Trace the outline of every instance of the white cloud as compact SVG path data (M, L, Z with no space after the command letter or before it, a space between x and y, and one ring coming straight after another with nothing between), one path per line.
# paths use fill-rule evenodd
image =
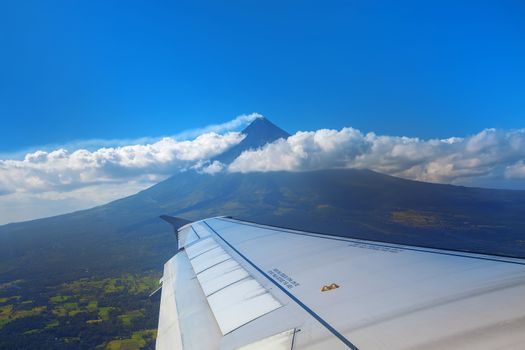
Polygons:
M200 129L200 134L189 140L185 139L197 131L192 131L150 142L113 147L103 147L92 150L61 147L50 150L36 150L26 154L19 159L8 159L0 160L0 224L13 221L50 215L93 206L134 193L155 183L178 171L190 168L223 152L230 147L240 142L245 136L234 130L261 116L257 114L240 116L229 122ZM222 164L215 162L202 167L201 172L212 174L222 170Z
M506 177L510 179L525 179L525 162L521 160L511 165L507 166L505 173Z
M281 139L260 149L242 153L229 167L230 171L248 172L253 171L270 171L283 170L294 171L344 167L354 158L365 151L369 146L359 131L352 128L345 128L340 131L323 129L313 132L299 132L291 136L287 140Z
M102 183L118 183L150 176L168 175L182 168L192 166L195 162L215 156L241 141L244 136L237 132L231 132L221 135L211 132L199 136L193 140L179 141L172 138L164 138L152 144L134 145L112 148L102 148L95 151L89 151L82 149L71 152L62 148L50 152L38 151L26 155L23 160L0 160L0 187L4 192L32 192L65 191Z
M364 134L354 128L344 128L340 130L321 130L309 132L299 132L285 140L279 140L260 149L244 152L228 167L228 171L237 172L266 171L300 171L333 168L366 168L393 175L417 180L446 183L467 184L473 179L486 179L487 183L504 182L505 177L518 177L525 173L523 163L525 156L525 129L507 131L492 129L486 129L477 134L463 138L434 139L426 140L415 138L377 135L373 133Z
M246 125L258 118L262 118L263 116L257 113L252 113L245 115L241 115L232 120L224 123L218 124L209 125L203 128L199 128L185 131L174 136L174 138L179 139L193 138L206 133L222 133L226 131L237 130L237 129Z
M196 164L191 168L200 173L208 174L212 175L216 173L218 173L224 170L225 168L225 164L224 164L219 161L216 160L212 162L208 161L201 161Z

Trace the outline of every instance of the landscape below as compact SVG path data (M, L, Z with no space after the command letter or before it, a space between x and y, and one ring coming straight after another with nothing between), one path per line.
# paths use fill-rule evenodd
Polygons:
M0 285L0 293L10 296L0 298L0 326L2 333L0 348L13 349L48 348L48 349L77 348L134 349L153 348L156 334L156 315L158 304L148 301L148 293L158 284L159 272L153 272L141 275L126 274L112 278L84 278L48 287L44 290L30 287L32 281L20 280L11 281Z

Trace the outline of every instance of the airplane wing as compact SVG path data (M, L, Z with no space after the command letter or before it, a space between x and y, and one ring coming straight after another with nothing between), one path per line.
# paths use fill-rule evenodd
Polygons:
M381 350L406 349L525 349L525 260L384 243L310 233L268 226L226 218L210 218L186 225L178 230L179 252L164 265L158 333L156 349L244 349L374 349Z

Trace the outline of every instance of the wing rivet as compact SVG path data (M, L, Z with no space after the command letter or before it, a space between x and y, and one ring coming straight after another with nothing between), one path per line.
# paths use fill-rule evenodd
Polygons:
M321 288L321 292L324 292L329 291L334 289L339 288L339 284L338 286L336 283L332 283L328 285L325 285Z

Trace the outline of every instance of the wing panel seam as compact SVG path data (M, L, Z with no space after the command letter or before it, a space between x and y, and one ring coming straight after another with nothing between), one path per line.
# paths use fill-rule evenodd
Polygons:
M234 247L214 229L204 220L202 222L207 225L209 229L213 232L227 245L247 262L254 268L270 281L295 302L319 322L328 330L342 342L348 347L353 350L360 350L346 338L327 322L295 296L292 294L281 285L279 284L254 263Z

